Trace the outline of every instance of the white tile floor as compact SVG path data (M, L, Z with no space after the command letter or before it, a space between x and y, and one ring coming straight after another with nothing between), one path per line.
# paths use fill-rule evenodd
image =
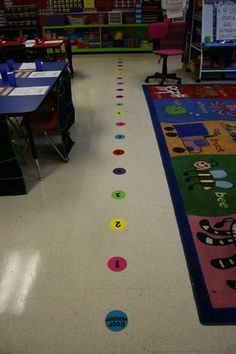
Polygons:
M25 170L29 192L26 196L0 197L1 219L0 256L0 353L51 354L93 354L195 353L236 353L236 326L202 326L199 322L178 230L158 149L148 109L141 86L146 76L156 70L156 61L152 54L112 54L108 55L83 55L74 57L75 76L72 82L74 104L76 111L76 122L70 131L76 143L71 151L69 164L61 162L54 153L49 151L47 156L42 155L40 159L45 179L39 182L34 167L30 160ZM105 314L114 309L120 309L127 314L129 321L127 328L119 333L110 332L104 324ZM122 273L111 272L105 263L113 256L123 256L129 265ZM191 75L187 76L179 61L172 60L170 67L179 71L184 83L193 83ZM112 230L108 224L113 218L121 218L127 221L127 227L121 231ZM116 190L123 190L126 194L126 199L114 200L110 194ZM119 176L112 173L117 166L127 169L126 174ZM117 88L123 86L124 99L116 100ZM118 73L117 63L118 57L123 59L123 73ZM116 149L125 149L125 155L117 156L111 152ZM125 134L125 139L119 141L113 137L117 134ZM117 86L117 76L122 76L124 85ZM126 126L117 127L115 123L122 120ZM121 100L125 106L118 107L114 104ZM115 113L119 110L124 113L120 117Z

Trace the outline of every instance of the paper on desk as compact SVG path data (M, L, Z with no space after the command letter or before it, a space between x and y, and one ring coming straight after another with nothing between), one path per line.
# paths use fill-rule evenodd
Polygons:
M36 87L18 87L14 88L12 92L8 95L11 96L28 96L41 95L45 95L45 94L49 88L49 86L40 86Z
M26 44L35 44L35 40L33 39L29 40L27 40L23 43Z
M45 41L42 43L47 44L58 44L63 42L63 40L47 40L49 41Z
M25 46L26 47L33 47L35 44L35 40L27 40L24 42Z
M28 62L24 63L20 66L18 70L35 70L36 68L35 63L33 62ZM43 64L43 62L40 63Z
M43 78L58 77L60 75L61 71L42 71L38 72L32 72L29 76L29 78Z

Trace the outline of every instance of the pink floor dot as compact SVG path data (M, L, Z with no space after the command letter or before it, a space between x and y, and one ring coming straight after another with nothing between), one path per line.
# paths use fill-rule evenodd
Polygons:
M117 256L108 260L107 265L109 269L115 272L119 272L125 270L127 266L127 260L121 257Z

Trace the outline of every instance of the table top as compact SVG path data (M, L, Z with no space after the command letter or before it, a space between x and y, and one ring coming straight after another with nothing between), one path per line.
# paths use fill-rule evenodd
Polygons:
M48 86L47 91L42 95L16 96L10 96L8 95L4 96L0 95L0 114L20 114L29 113L37 110L49 92L57 81L61 74L57 77L43 78L16 78L17 87L31 87ZM62 71L68 64L64 62L44 62L42 68L43 71ZM4 83L0 78L0 87L9 87L9 83ZM7 64L0 64L0 69L8 69ZM21 63L15 63L16 71L21 65Z
M37 44L36 45L34 40L29 40L22 43L21 42L17 40L7 41L0 41L0 47L17 46L22 44L26 46L26 48L37 48L35 49L42 48L57 48L61 47L64 41L65 40L52 39L48 39L50 40L42 41L41 41Z

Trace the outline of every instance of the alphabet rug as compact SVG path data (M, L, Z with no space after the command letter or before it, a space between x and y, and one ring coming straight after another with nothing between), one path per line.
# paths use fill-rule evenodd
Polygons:
M236 86L231 84L225 85L218 85L197 84L193 85L162 86L150 85L142 85L149 108L156 136L159 146L180 233L188 267L191 282L201 324L211 325L236 324L236 99Z

